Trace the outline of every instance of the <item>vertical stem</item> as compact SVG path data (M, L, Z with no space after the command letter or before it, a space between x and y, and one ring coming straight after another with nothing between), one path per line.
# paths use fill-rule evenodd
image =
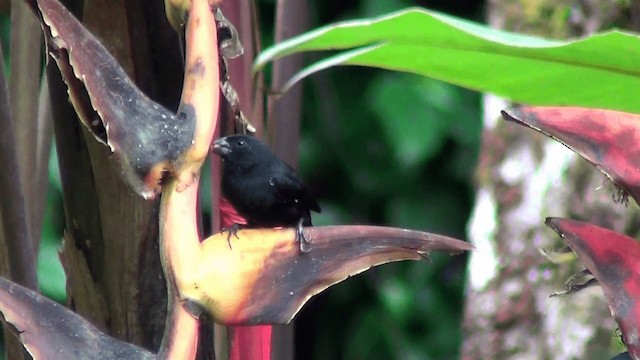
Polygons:
M34 240L34 249L38 249L42 230L42 226L46 204L46 197L49 169L49 160L51 153L51 147L53 139L53 117L51 111L51 105L49 91L48 81L44 78L40 85L38 101L38 108L36 124L36 148L37 150L35 158L36 163L34 177L32 183L37 184L34 193L34 203L32 207L31 227L33 230L32 236Z
M252 73L252 63L256 55L260 48L259 28L257 22L257 17L254 0L237 0L235 1L223 1L221 5L221 9L229 21L237 28L240 40L244 48L244 54L236 59L232 59L228 61L228 73L230 77L230 82L238 94L241 109L245 115L256 128L256 132L258 136L262 135L262 131L264 123L263 98L257 94L261 91L262 79L262 75L258 74L254 79Z
M186 69L181 102L178 112L195 118L196 125L190 149L182 155L181 162L177 170L176 178L164 184L160 215L160 243L162 263L167 282L169 301L169 308L166 326L160 353L168 358L193 359L200 353L209 353L213 347L213 339L205 338L199 343L199 321L185 309L185 303L181 301L178 289L191 284L195 281L191 276L197 276L200 252L200 240L198 226L198 190L201 167L209 152L210 145L217 128L217 120L219 112L219 72L216 23L207 0L191 0L186 33Z
M168 311L164 335L158 355L159 359L194 359L197 351L198 337L198 320L186 311L184 304L178 298L174 269L180 268L182 273L192 274L196 273L197 258L199 254L199 240L198 236L196 214L198 190L198 181L182 192L175 192L176 183L172 181L164 187L165 191L162 196L160 219L161 226L160 231L160 247L162 263L166 278L169 298Z
M270 99L268 105L268 125L267 136L276 154L288 163L295 167L298 161L298 152L301 112L302 112L302 87L299 83L277 100ZM306 0L277 0L275 42L278 43L302 32L308 28L308 6ZM275 61L273 65L273 75L272 88L278 89L303 66L303 55L293 55Z
M36 256L31 239L31 235L27 220L28 212L25 202L16 150L16 144L6 81L4 71L0 71L0 129L0 165L3 169L0 173L0 212L4 231L3 235L9 258L9 267L12 280L28 288L37 289L36 268ZM0 69L4 69L4 55L0 46Z
M32 140L39 137L38 118L38 103L41 72L41 34L39 22L32 10L22 1L13 0L11 12L11 32L10 49L11 61L10 82L9 86L11 111L14 124L17 156L23 191L27 208L27 222L30 227L34 249L38 248L40 232L40 222L44 209L44 193L37 190L47 187L35 181L41 180L35 175L40 172L37 156L42 152L38 147L39 143Z
M300 124L302 112L302 85L298 84L277 100L270 99L268 103L268 124L267 135L275 154L291 165L297 167L299 150ZM281 42L308 29L308 5L306 0L278 0L276 8L275 43ZM272 359L293 359L294 347L294 323L284 326L274 326L272 345ZM292 55L274 62L272 88L276 89L280 87L303 66L303 55Z
M10 278L20 284L32 289L37 289L36 266L36 256L28 219L30 213L25 200L25 188L22 179L21 170L26 164L21 165L19 161L10 101L4 71L0 71L0 133L0 182L0 222L3 226L0 226L0 246L5 247L0 252L6 256ZM10 359L18 359L27 358L18 339L12 336L6 336L12 332L5 328L6 350L5 356ZM4 70L4 55L0 46L0 69Z

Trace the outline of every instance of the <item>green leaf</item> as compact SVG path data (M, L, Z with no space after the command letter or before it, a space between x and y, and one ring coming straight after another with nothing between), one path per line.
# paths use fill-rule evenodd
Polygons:
M38 256L37 269L40 289L44 295L58 302L64 302L66 298L66 276L59 258L59 247L56 243L55 239L47 239L42 242Z
M401 170L405 171L437 156L445 142L450 138L464 144L477 145L481 126L477 107L467 101L465 94L474 94L455 86L431 79L386 72L381 76L377 76L369 87L366 97L375 113L375 119L380 125L386 138L394 151L395 159Z
M47 193L46 210L44 215L42 232L38 257L37 268L39 285L40 289L44 295L56 301L63 303L66 299L66 275L62 266L58 252L60 250L64 227L64 219L59 215L63 212L62 196L60 188L60 180L57 168L57 159L53 151L51 155L50 167L55 164L55 172L50 171L50 180Z
M569 105L612 109L640 113L640 98L635 94L640 85L640 40L637 35L618 31L610 31L574 41L558 41L500 31L435 12L413 8L377 18L337 23L303 34L271 47L259 55L254 66L254 71L258 71L271 61L294 53L322 50L345 50L313 64L293 77L282 89L286 91L292 84L317 71L338 65L354 65L374 67L420 74L476 90L495 93L515 101L537 105Z
M384 130L383 133L394 150L396 161L405 169L421 164L425 160L430 159L437 155L446 139L447 130L450 122L441 120L447 117L438 110L432 100L442 100L443 105L448 103L455 102L455 92L446 90L454 88L449 85L431 80L413 77L413 79L402 79L395 76L384 76L375 80L368 92L372 108L376 113L376 119Z

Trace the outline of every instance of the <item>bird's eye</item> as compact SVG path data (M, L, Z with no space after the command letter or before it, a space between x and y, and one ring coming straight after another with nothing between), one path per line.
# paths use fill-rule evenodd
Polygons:
M245 145L245 141L243 140L238 140L237 142L237 146L239 147L243 147Z

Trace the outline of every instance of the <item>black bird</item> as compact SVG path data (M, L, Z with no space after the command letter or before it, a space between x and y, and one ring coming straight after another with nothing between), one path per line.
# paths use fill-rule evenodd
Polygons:
M300 179L293 168L274 155L266 145L254 137L245 135L233 135L218 139L214 142L213 151L222 157L222 194L247 221L249 227L298 227L298 240L306 240L302 231L302 226L312 226L310 211L321 212L320 208L307 187ZM300 249L304 251L302 241Z

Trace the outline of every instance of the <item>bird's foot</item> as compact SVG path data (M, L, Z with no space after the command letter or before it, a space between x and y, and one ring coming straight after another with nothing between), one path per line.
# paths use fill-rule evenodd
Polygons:
M241 226L241 225L237 223L233 223L230 227L223 228L221 231L222 233L227 232L228 232L227 238L227 242L230 249L232 249L231 241L231 237L234 236L238 239L239 239L237 233Z
M304 233L303 223L303 219L301 218L298 222L296 229L296 240L299 244L300 249L301 253L308 253L312 250L310 245L311 243Z

